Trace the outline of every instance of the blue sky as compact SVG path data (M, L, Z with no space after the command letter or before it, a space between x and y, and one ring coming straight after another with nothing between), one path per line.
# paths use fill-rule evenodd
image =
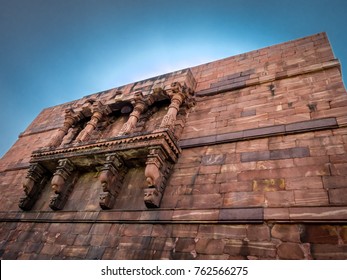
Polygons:
M300 0L264 0L178 0L172 1L158 0L0 0L0 94L1 100L0 121L0 157L4 154L16 140L18 136L44 108L80 98L86 95L183 68L200 64L325 31L330 39L335 55L342 63L343 75L346 82L347 56L346 48L347 44L347 1L343 0Z

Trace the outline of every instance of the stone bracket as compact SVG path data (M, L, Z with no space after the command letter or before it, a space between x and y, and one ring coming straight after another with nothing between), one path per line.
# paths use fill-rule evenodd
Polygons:
M37 163L31 163L27 175L23 184L23 189L25 194L26 195L20 198L19 207L23 210L28 211L26 210L31 210L33 206L39 197L43 189L48 181L49 173L41 164Z
M71 161L67 159L62 159L58 161L58 166L56 171L53 176L51 183L52 188L54 192L51 198L50 204L49 205L52 210L62 210L73 188L78 175L75 171L75 167Z
M166 184L168 178L173 165L170 161L164 150L160 147L154 147L149 150L146 163L145 173L147 188L144 189L144 202L147 208L159 208L160 204Z
M100 171L98 179L102 187L102 191L100 194L100 199L99 204L101 208L105 210L108 209L112 209L115 201L120 191L121 187L123 183L124 177L127 171L125 166L121 158L117 156L114 152L113 154L106 155L106 160L103 166Z

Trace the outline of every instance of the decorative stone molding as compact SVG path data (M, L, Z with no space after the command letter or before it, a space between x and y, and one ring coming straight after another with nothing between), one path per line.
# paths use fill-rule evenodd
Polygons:
M26 195L20 198L19 207L23 210L30 210L33 206L39 197L44 187L48 181L47 175L48 171L41 164L37 163L31 163L28 172L23 184L23 189L25 194Z
M106 156L106 161L101 170L98 179L102 187L102 191L100 194L100 200L99 204L102 209L112 209L115 201L120 191L121 187L123 183L124 176L126 172L126 168L122 160L115 154L110 154Z
M75 145L70 147L58 148L54 150L46 150L44 149L33 152L32 157L32 162L46 162L55 161L66 158L71 158L85 157L86 164L90 165L97 159L101 159L104 163L104 158L105 154L117 152L117 154L125 160L127 159L127 155L130 151L134 151L140 157L147 157L150 146L161 146L168 155L171 161L176 162L181 150L177 143L176 139L170 131L160 131L158 132L145 134L124 138L116 138L113 140L105 141L83 145Z
M52 210L61 210L64 206L73 188L75 181L77 177L77 172L75 172L75 167L71 161L67 159L62 159L58 161L58 166L56 171L53 175L52 181L51 182L51 186L54 192L53 196L51 198L50 205L49 205Z

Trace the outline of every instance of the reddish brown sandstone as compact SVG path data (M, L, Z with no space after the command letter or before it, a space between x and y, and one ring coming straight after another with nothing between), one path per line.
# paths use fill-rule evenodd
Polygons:
M182 70L126 85L43 110L0 161L0 185L2 193L0 200L0 258L5 259L347 259L347 94L342 81L339 61L335 58L325 32L311 36Z

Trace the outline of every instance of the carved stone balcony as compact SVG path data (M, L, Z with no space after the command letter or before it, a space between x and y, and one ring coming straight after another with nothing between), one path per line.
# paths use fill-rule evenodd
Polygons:
M25 194L20 200L19 207L24 210L30 210L38 199L47 182L51 181L52 195L49 205L52 210L61 210L67 202L77 180L82 172L97 172L100 186L100 195L99 204L102 209L112 209L118 195L123 186L123 180L129 170L135 167L144 167L145 180L141 186L144 190L144 202L147 208L159 207L170 172L177 160L181 151L178 142L180 134L183 128L186 115L189 109L194 103L193 90L175 81L165 88L156 88L146 95L138 91L122 98L115 98L114 102L88 99L79 107L66 110L64 124L52 138L50 144L32 153L28 174L23 185ZM123 124L114 125L115 120L123 120ZM116 133L113 127L120 128ZM128 120L124 119L129 113ZM114 136L110 137L111 132Z

